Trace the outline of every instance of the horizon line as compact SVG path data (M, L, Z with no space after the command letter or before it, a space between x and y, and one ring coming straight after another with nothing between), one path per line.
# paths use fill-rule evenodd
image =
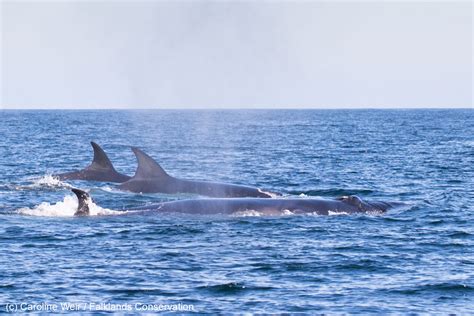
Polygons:
M69 108L43 107L4 107L0 106L0 110L63 110L67 111L90 110L99 110L103 111L110 110L121 110L125 111L130 110L139 110L143 111L148 110L418 110L422 109L427 110L445 109L443 110L454 109L474 109L474 105L469 106L437 107L271 107L254 107L250 108L242 107L225 107L221 108L215 107L178 107L174 108L170 107L140 107L136 108L114 107L73 107Z

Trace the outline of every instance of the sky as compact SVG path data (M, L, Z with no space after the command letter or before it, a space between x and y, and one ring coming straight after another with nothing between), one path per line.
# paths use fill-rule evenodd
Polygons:
M38 1L0 0L0 55L0 108L57 108L62 109L85 108L352 108L473 107L473 5L471 1L241 1L110 1Z

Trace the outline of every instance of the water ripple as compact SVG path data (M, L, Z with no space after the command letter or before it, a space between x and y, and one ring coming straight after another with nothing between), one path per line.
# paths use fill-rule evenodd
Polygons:
M50 302L181 303L194 304L199 314L229 314L243 312L269 314L291 313L312 314L471 314L473 309L474 265L473 247L474 197L474 115L472 110L432 110L218 111L1 111L0 200L0 302ZM69 183L58 181L47 175L88 166L92 158L90 140L102 145L118 171L133 176L137 162L129 147L137 146L149 153L171 174L177 177L248 184L280 192L287 196L335 197L354 194L366 199L404 202L407 206L381 215L250 217L151 215L72 217L78 204L68 188L75 186L91 189L96 204L111 212L135 206L190 197L159 194L134 194L117 190L114 184L77 181Z

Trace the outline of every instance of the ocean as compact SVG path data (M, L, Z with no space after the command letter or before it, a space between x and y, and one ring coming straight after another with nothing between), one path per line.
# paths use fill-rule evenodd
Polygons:
M169 311L208 313L318 313L341 314L416 313L469 314L474 310L474 110L420 110L82 110L0 111L0 252L0 310L5 311L67 311L69 305L76 313L117 311L140 312ZM186 195L136 194L118 191L114 184L82 181L60 182L50 174L84 168L92 161L91 140L102 146L119 172L133 176L137 163L129 146L138 146L159 162L169 174L182 178L217 181L256 186L292 197L335 197L355 194L364 199L404 202L407 206L381 215L372 214L327 216L305 215L259 216L255 211L235 216L215 215L95 216L80 218L72 217L78 202L70 191L71 186L89 190L96 204L105 209L115 211L160 201L190 198Z

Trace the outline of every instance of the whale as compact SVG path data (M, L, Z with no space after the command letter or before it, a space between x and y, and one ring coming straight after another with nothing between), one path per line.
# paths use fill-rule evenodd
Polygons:
M134 176L125 182L121 183L117 188L121 190L139 193L192 194L217 198L242 197L247 197L270 198L272 197L272 193L264 191L258 188L249 186L215 182L191 180L177 178L170 175L152 158L141 150L132 146L132 150L138 160L138 165ZM273 195L277 195L277 193L273 193Z
M205 215L218 214L228 215L237 214L250 211L265 216L293 214L310 214L319 215L369 213L372 214L384 214L387 210L404 205L398 202L366 201L355 195L350 195L333 199L321 198L274 198L270 199L254 198L210 198L192 199L163 202L124 209L124 214L144 214L148 215L166 213L176 213ZM78 199L78 206L74 216L89 216L92 199L86 191L75 188L71 189Z
M112 163L102 148L95 142L91 142L93 149L94 154L92 163L84 169L80 170L57 174L53 174L53 177L57 178L62 181L65 180L80 180L97 181L106 182L121 183L126 181L130 179L131 177L120 173L116 171Z

